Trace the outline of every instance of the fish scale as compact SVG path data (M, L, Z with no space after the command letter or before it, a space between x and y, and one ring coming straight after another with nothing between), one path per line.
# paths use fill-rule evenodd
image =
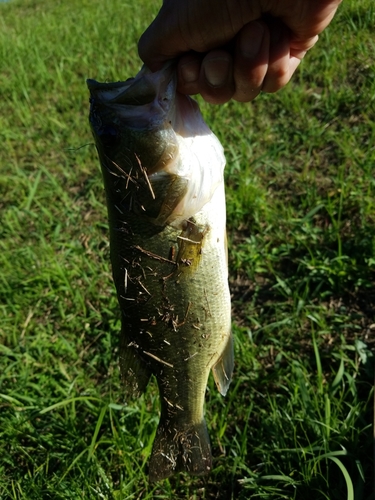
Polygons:
M153 74L144 69L132 81L103 84L90 80L88 84L91 95L90 121L102 168L108 208L112 270L122 317L120 344L120 362L125 388L129 395L136 396L143 392L152 374L157 380L161 402L161 414L149 465L150 480L160 480L182 470L199 475L208 473L212 468L211 449L204 416L204 399L209 373L212 368L217 387L224 396L227 391L233 370L233 347L232 343L225 224L225 198L222 174L224 164L221 146L203 121L197 107L188 97L176 95L174 72L167 68ZM197 129L197 138L191 133ZM203 158L200 162L199 147Z

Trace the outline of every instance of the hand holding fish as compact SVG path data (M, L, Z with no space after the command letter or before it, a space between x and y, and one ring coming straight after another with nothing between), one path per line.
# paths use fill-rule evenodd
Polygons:
M160 69L167 60L178 58L178 90L182 93L192 95L200 93L207 102L214 104L221 104L232 99L242 102L249 102L261 92L275 92L287 84L308 50L314 46L318 39L318 35L327 27L342 0L165 0L156 18L139 40L139 55L146 65L154 71Z

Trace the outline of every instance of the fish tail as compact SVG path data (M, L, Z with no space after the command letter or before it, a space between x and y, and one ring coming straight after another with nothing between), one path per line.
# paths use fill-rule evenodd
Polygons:
M150 481L158 481L167 478L177 472L186 471L193 475L204 475L210 472L212 468L212 458L209 437L204 418L201 422L192 425L182 431L174 427L173 422L168 422L160 423L156 434L149 466L149 475Z

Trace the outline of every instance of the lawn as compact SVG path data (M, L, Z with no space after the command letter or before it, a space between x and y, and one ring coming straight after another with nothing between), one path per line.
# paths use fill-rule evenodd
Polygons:
M375 3L371 0L345 0L337 16L298 70L291 84L275 95L262 95L250 104L231 103L217 107L200 102L206 121L219 137L226 151L227 221L236 364L232 384L225 399L218 394L211 378L206 395L206 417L213 448L214 470L206 480L182 475L153 485L148 482L147 465L158 420L159 405L156 384L151 383L145 395L136 401L125 401L121 388L118 363L119 312L111 276L105 200L99 164L88 124L88 93L85 82L88 77L101 81L127 79L140 69L136 43L158 8L151 0L101 2L97 0L13 0L0 4L0 499L221 499L373 500L373 428L375 321Z

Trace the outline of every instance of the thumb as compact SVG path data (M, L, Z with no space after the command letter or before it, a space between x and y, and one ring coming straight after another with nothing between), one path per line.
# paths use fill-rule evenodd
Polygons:
M154 71L161 69L166 61L173 59L189 50L188 46L178 29L179 24L177 19L174 19L177 13L177 9L169 9L166 1L161 8L157 16L151 24L142 35L138 43L138 52L140 57L147 67Z

